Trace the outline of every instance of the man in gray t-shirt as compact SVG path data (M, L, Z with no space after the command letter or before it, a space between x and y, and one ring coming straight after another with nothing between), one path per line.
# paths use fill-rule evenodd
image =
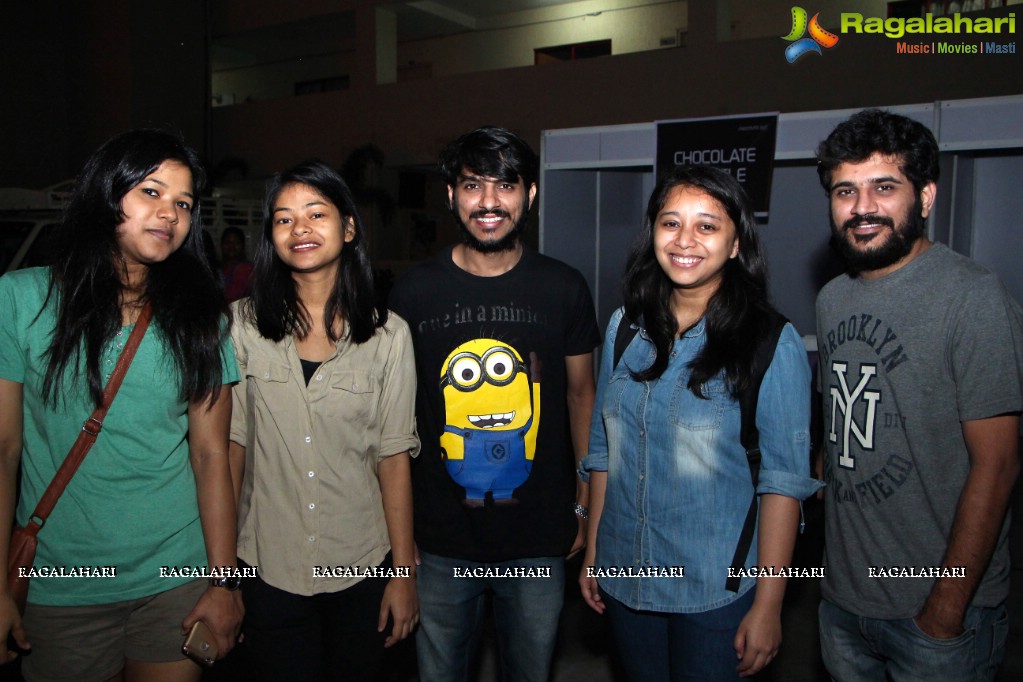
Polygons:
M1023 314L996 277L977 264L925 238L925 221L935 202L939 152L933 134L921 123L883 111L866 109L839 125L818 148L819 175L830 200L832 242L848 271L825 286L817 300L819 379L823 396L827 574L822 586L821 639L824 661L835 680L916 680L936 677L958 680L993 679L1004 652L1009 573L1007 504L1019 469L1018 448L1019 413L1023 407L1020 372L1023 355Z

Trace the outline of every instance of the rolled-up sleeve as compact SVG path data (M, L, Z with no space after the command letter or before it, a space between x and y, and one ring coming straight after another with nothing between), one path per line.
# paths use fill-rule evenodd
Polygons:
M757 489L757 494L778 494L802 500L816 492L824 484L810 476L810 403L811 375L804 345L791 324L786 324L779 339L774 356L761 385L758 404L757 417L762 463Z
M619 309L612 316L605 333L597 382L597 389L590 426L589 447L587 455L580 462L578 473L580 478L588 484L590 471L608 471L608 448L607 435L602 415L603 405L610 376L613 370L614 337L617 331L618 325L622 323L623 310Z
M394 336L388 352L380 409L382 423L379 456L386 457L408 451L411 457L419 454L420 442L416 431L415 420L416 372L409 328L403 319L391 312L393 323L389 325Z
M234 355L237 363L239 378L232 388L232 413L230 431L230 440L247 447L248 415L247 381L246 376L248 356L245 334L246 325L242 324L240 317L242 313L237 303L232 306L233 310L233 321L231 329L231 340L234 347Z

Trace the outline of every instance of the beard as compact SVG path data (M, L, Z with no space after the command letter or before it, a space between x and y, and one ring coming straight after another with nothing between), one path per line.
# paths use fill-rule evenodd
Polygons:
M867 215L854 217L848 220L839 229L835 224L833 215L830 216L832 231L830 243L851 273L878 270L894 264L909 254L917 240L925 235L925 219L922 214L922 203L919 197L903 220L896 226L894 219L888 216ZM879 235L860 237L853 234L851 240L847 232L856 226L870 223L882 224L891 228L887 239L875 247L860 248L856 244L865 244L881 239Z
M528 219L528 211L523 213L510 231L500 239L485 241L479 239L472 234L459 215L457 208L452 208L452 214L460 229L462 242L469 248L480 253L488 254L516 250L520 236L524 230ZM506 211L498 208L489 211L483 210L474 211L468 218L474 219L489 215L508 219L512 216Z

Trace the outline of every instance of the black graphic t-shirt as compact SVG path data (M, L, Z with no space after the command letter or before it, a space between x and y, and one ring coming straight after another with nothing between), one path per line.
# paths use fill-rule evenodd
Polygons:
M454 265L450 249L415 267L397 282L388 305L408 322L413 336L418 376L417 423L423 450L413 465L416 542L422 550L444 556L479 561L499 561L537 556L566 554L577 531L574 513L575 467L567 413L565 357L592 352L600 340L590 293L582 276L568 265L526 249L516 267L497 277L478 277Z

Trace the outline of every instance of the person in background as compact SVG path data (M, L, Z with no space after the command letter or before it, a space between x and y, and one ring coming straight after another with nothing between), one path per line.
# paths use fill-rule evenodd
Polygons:
M259 570L259 577L243 583L246 607L245 640L255 678L274 682L369 681L378 677L386 648L409 636L419 617L414 568L410 458L419 450L414 418L415 376L410 334L404 321L376 303L363 226L350 191L337 172L321 162L307 162L278 173L269 181L252 297L235 303L232 333L243 378L234 390L236 403L231 426L232 465L240 495L239 558Z
M227 332L227 308L214 274L203 256L198 202L205 175L196 155L179 137L161 130L128 130L108 140L86 163L65 213L52 267L24 269L0 278L0 528L11 528L19 463L22 474L16 521L24 525L97 404L131 329L146 305L154 315L92 448L39 533L36 567L114 567L115 578L33 578L23 620L0 579L0 643L10 635L21 648L32 650L21 662L26 680L105 680L198 682L202 668L182 655L183 633L200 619L211 629L222 657L234 646L243 614L241 596L228 578L198 579L167 567L236 568L236 515L227 454L232 382L239 378ZM0 533L0 571L5 571L9 535Z
M250 294L254 265L246 257L244 232L240 228L234 227L226 227L221 234L221 262L220 266L224 283L225 295L228 301L232 302Z
M585 601L597 612L607 614L630 681L731 680L754 675L773 659L781 643L781 613L786 577L749 575L751 567L788 567L800 521L800 502L820 486L809 475L810 374L803 342L791 324L785 323L760 387L756 421L762 458L756 484L740 436L739 393L754 384L756 354L777 315L768 302L765 266L749 201L740 184L724 171L706 166L677 167L659 180L649 200L646 225L628 260L623 286L625 306L613 315L605 337L587 456L581 466L590 483L590 529L580 582ZM737 567L747 574L729 585L730 569L754 494L760 499L755 538ZM639 327L616 365L613 356L620 324ZM650 576L620 577L625 568ZM684 577L670 572L684 566Z

